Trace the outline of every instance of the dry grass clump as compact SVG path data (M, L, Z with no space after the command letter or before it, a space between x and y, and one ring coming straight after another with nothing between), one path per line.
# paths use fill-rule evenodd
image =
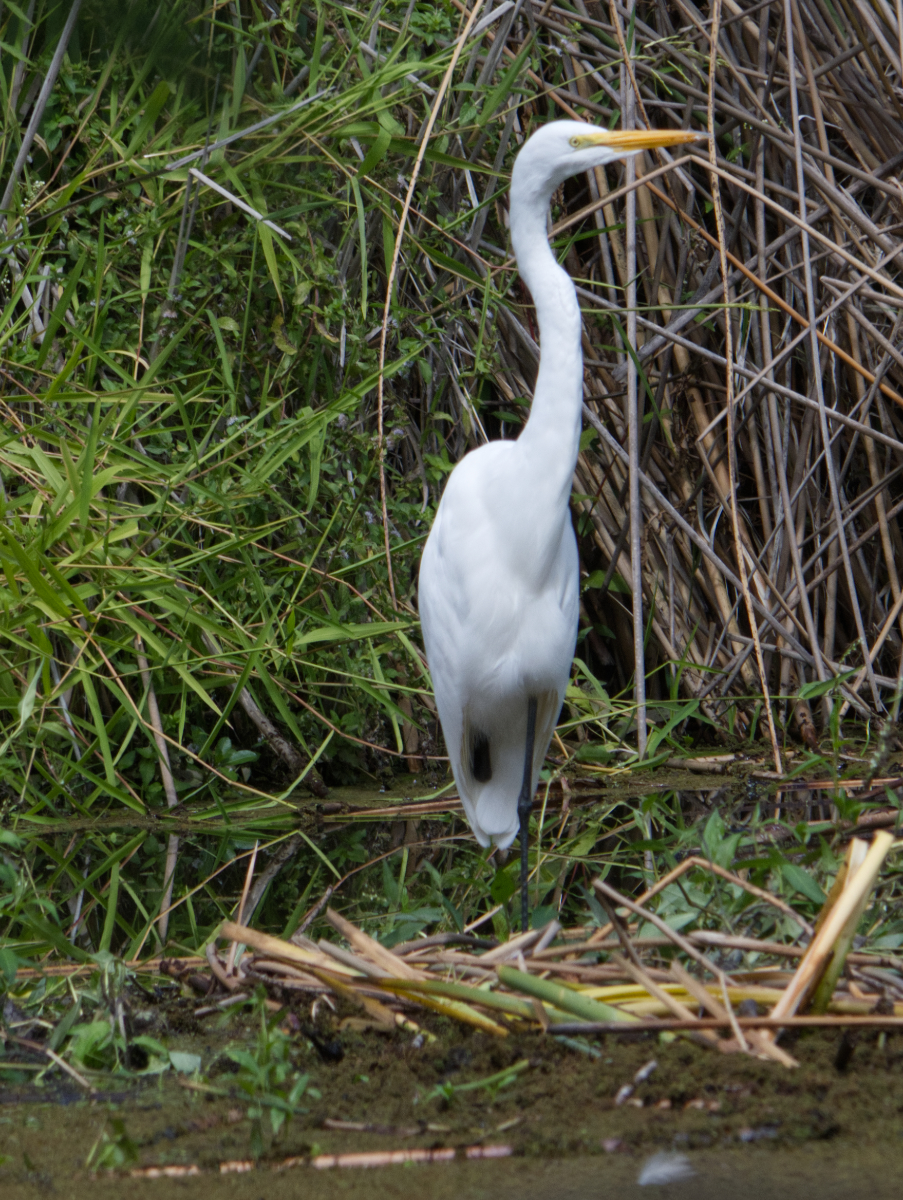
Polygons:
M698 859L688 859L634 901L598 878L592 884L610 919L602 928L563 930L557 920L499 943L467 933L444 933L388 948L334 910L326 910L326 921L348 948L322 937L317 943L298 932L288 942L233 922L224 922L217 934L231 943L224 959L211 941L206 956L212 977L198 973L199 960L162 963L163 971L186 982L206 998L195 1015L205 1017L248 999L255 982L267 986L272 1009L306 997L327 996L352 1007L341 1028L405 1029L422 1038L431 1036L416 1021L419 1006L499 1037L536 1025L553 1034L678 1030L712 1050L750 1053L791 1068L799 1063L775 1041L782 1029L794 1024L897 1026L903 1022L898 960L867 953L850 954L853 936L894 838L881 831L871 845L854 838L841 872L821 911L816 929L776 898L768 900L789 912L799 931L811 938L807 947L712 931L678 932L647 906L668 885L698 867L713 869L740 890L752 887L743 878ZM726 969L718 959L730 949L738 960L754 954L756 966ZM783 967L798 958L795 971Z

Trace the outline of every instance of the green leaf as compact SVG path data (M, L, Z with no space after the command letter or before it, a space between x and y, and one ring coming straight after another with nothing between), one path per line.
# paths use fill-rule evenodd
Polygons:
M835 690L839 690L841 686L857 674L857 669L851 669L821 681L817 680L806 684L801 687L798 694L800 700L808 700L821 697Z
M353 175L349 179L355 201L360 254L361 258L360 272L361 286L361 304L362 316L366 321L368 300L368 262L365 214L358 177Z
M261 221L256 223L256 229L270 276L280 303L283 304L283 298L280 278L275 253L273 235L269 227ZM265 212L265 209L261 207L260 211Z
M88 963L92 960L87 953L67 939L59 928L52 924L47 919L31 913L23 923L42 940L48 942L65 959L73 959L82 963ZM104 1021L104 1026L109 1032L109 1024Z
M485 96L477 122L478 127L482 128L494 114L499 104L514 92L517 78L529 58L535 35L531 33L524 41L521 49L510 65L500 78L493 89Z
M502 868L497 870L490 887L490 895L493 903L505 905L517 891L518 885L511 870Z
M578 749L576 755L577 761L581 762L600 763L605 764L611 762L613 755L611 748L604 745L588 744L582 744Z
M477 285L482 285L483 281L475 271L440 251L433 246L424 244L421 248L435 264Z
M75 289L87 261L88 251L84 250L67 278L65 287L51 314L46 326L43 340L37 357L36 366L41 369L51 348L58 328L65 319L65 315L71 304Z
M105 919L99 947L100 951L110 951L115 923L118 901L120 864L116 860L112 865L109 889L107 899Z
M170 85L165 81L161 81L157 85L145 106L144 115L124 153L127 160L133 157L138 149L144 142L148 133L152 128L160 114L170 95Z
M315 503L319 486L320 470L320 463L324 447L326 427L324 422L316 434L311 437L309 445L310 463L310 482L308 492L307 512L311 511Z
M395 232L390 218L383 212L382 221L382 232L383 248L386 276L388 277L391 271L392 261L394 256L395 240Z
M82 616L89 619L90 615L80 596L45 554L37 552L34 558L21 546L7 527L0 525L0 563L8 562L17 564L24 573L41 607L46 606L49 616L60 617L67 621L73 618L72 608L64 602L67 597ZM45 576L57 586L51 587Z
M95 402L92 421L83 455L78 465L81 474L80 521L83 530L88 528L90 513L90 504L93 497L93 479L95 458L101 421L101 401L99 395Z
M18 706L19 718L19 730L21 730L31 716L34 708L37 689L41 674L40 670L36 670Z
M218 318L211 309L206 309L207 315L216 340L224 380L230 393L234 398L235 392L235 385L230 360L226 348Z
M94 732L101 750L107 783L114 787L116 783L116 777L108 735L105 722L91 675L85 670L80 668L77 672L77 677L81 683L94 724Z
M786 861L781 861L780 866L781 874L790 887L810 900L820 905L824 904L826 900L826 895L810 874L797 865Z
M140 288L142 300L146 300L150 290L152 265L154 248L152 239L148 239L143 247L140 268Z
M381 636L393 632L410 628L410 622L391 622L386 621L360 624L338 624L322 625L314 629L296 633L296 647L317 643L352 641Z
M202 1059L201 1055L183 1051L169 1051L169 1059L173 1068L177 1073L187 1075L193 1075L199 1072L202 1066Z
M385 156L391 144L392 136L388 130L380 128L376 137L366 154L358 169L358 176L364 176L369 175Z
M631 595L630 587L620 574L615 572L609 581L608 592ZM590 574L583 584L584 589L600 589L605 581L606 571L596 570Z
M10 948L0 946L0 970L8 986L12 985L15 980L19 963L19 956Z

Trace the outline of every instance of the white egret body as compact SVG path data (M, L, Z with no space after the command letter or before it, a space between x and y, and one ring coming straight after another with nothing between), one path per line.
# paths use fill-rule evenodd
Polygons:
M450 475L420 564L419 611L440 719L457 786L470 825L481 845L509 846L520 830L522 913L526 920L526 855L529 812L538 777L565 694L577 635L579 600L578 552L568 506L582 423L583 371L580 312L572 280L556 262L547 238L547 216L552 193L567 177L647 148L689 141L698 135L681 131L608 132L570 120L542 126L525 144L515 161L510 192L510 232L518 267L535 303L541 343L541 358L530 415L517 441L490 442L467 454Z

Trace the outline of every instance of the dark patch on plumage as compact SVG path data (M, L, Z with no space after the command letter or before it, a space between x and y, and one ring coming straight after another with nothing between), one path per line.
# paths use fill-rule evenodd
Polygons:
M480 783L488 783L492 777L492 771L489 739L485 734L478 732L473 734L471 741L471 769L474 779Z

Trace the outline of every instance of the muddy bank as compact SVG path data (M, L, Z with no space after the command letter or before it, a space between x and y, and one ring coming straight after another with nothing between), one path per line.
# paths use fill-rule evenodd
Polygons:
M801 1065L793 1071L737 1054L715 1054L680 1038L600 1039L576 1049L548 1036L532 1035L499 1040L436 1020L430 1026L437 1040L420 1045L408 1035L335 1030L327 1062L302 1034L293 1041L295 1061L317 1089L275 1140L265 1131L263 1154L251 1168L252 1121L223 1048L252 1041L254 1029L237 1016L209 1028L182 1029L165 1037L170 1048L201 1056L203 1074L132 1082L96 1078L97 1096L88 1100L70 1084L33 1086L24 1070L0 1069L0 1191L4 1196L61 1195L75 1200L130 1192L249 1197L315 1194L411 1195L576 1196L631 1194L645 1162L654 1154L683 1154L696 1179L653 1186L675 1196L688 1195L766 1196L783 1179L783 1195L884 1195L882 1182L903 1179L903 1037L862 1033L856 1042L817 1031L786 1040ZM458 1148L457 1161L361 1170L314 1170L306 1160L323 1155L414 1148ZM511 1158L461 1162L465 1147L510 1146ZM158 1180L130 1176L149 1167L195 1168L198 1175ZM621 1089L654 1060L655 1066L626 1098ZM87 1166L93 1148L112 1167L94 1173ZM250 1169L221 1174L222 1164L240 1162Z

